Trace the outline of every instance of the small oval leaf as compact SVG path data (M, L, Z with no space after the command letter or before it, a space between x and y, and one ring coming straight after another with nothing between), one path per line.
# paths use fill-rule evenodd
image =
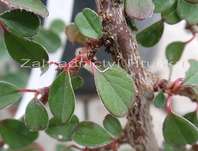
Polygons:
M57 19L53 20L53 21L50 26L50 30L57 34L59 34L63 32L64 32L65 26L66 26L63 20Z
M2 80L13 84L18 87L21 88L25 87L27 84L28 79L29 77L29 73L27 71L23 70L17 70L19 71L11 72L13 71L9 72L2 77Z
M121 135L122 131L122 127L120 121L116 118L111 115L107 115L104 120L103 123L104 128L109 132L115 137L117 137Z
M48 52L55 52L61 45L61 40L59 36L57 34L50 30L46 30L41 28L36 36L33 37L34 41L35 41L40 44L46 48Z
M16 120L8 119L0 122L0 133L2 137L4 142L9 145L12 149L18 149L26 146L32 144L33 141L38 137L38 133L36 132L31 132L25 127L24 123L21 122Z
M114 115L120 117L125 116L128 111L129 107L133 104L133 99L135 95L134 84L132 78L128 75L126 71L125 71L121 68L117 66L113 66L104 72L101 72L97 70L96 70L94 74L95 82L98 94L108 111Z
M47 134L52 137L60 141L70 141L73 133L75 129L79 123L79 122L78 118L74 115L71 119L71 120L64 124L59 123L59 121L58 121L54 118L51 119L50 122L48 129L46 131Z
M7 32L4 33L4 34L6 46L10 55L14 60L23 65L25 63L26 66L28 67L37 68L42 66L47 63L48 59L48 55L43 47L36 43L30 40L23 38L17 36L11 33Z
M154 100L154 105L158 108L164 108L166 105L166 98L163 92L162 91L158 93Z
M186 45L186 43L182 42L174 42L170 44L169 44L166 49L166 57L169 63L175 65L180 59L183 53L184 49Z
M0 15L0 19L8 29L9 30L17 35L20 35L26 37L31 37L36 34L40 25L40 21L38 17L32 13L22 10L13 10L4 13Z
M7 106L15 103L18 102L21 96L22 95L18 92L18 88L15 86L11 84L6 82L0 81L0 109L7 107Z
M138 43L145 47L151 47L158 43L160 40L164 30L164 23L162 21L158 21L160 22L155 23L149 27L140 32L136 35L136 40L137 38Z
M56 119L60 120L60 122L64 123L68 121L72 116L74 111L75 105L75 97L74 92L71 81L70 73L68 72L61 72L51 86L49 92L49 107Z
M168 9L161 13L162 19L167 23L171 25L176 24L182 20L178 15L177 12L177 3L175 3L172 7Z
M48 125L49 120L47 111L46 110L42 103L38 100L35 100L35 99L31 101L28 105L26 109L25 116L25 123L28 128L33 131L37 131L46 129Z
M0 57L1 61L3 58L6 58L10 55L7 53L7 49L4 41L4 38L1 34L0 39Z
M152 1L153 0L126 0L125 3L125 9L127 16L131 18L132 19L137 18L135 19L139 19L141 20L152 16L153 14L154 9L154 5Z
M98 147L104 145L105 145L111 142L112 140L111 136L100 126L97 124L90 122L81 122L78 126L74 132L73 136L72 137L75 142L83 146L92 147Z
M103 34L102 31L102 23L100 18L97 14L97 13L92 10L88 8L84 8L86 9L82 9L84 10L78 14L75 19L75 23L81 33L85 36L90 38L97 39L101 38L102 34Z
M155 6L155 11L156 13L160 13L165 11L171 7L175 4L176 0L153 0L153 2Z
M198 61L194 60L190 60L189 63L190 63L190 67L186 73L186 76L184 82L185 85L190 85L194 86L198 84Z
M196 142L198 139L198 128L196 127L190 122L184 118L173 113L170 113L166 118L163 125L163 134L166 141L167 142L171 144L180 145L192 144Z
M16 9L23 9L27 11L32 12L39 15L43 17L47 17L49 14L49 13L46 7L41 0L7 0L7 4L10 5L8 6Z
M190 3L185 0L180 0L178 1L177 10L178 14L180 17L180 18L184 19L190 24L197 24L198 22L198 4L196 4Z
M81 33L78 28L77 28L75 24L71 24L67 26L66 27L65 32L67 37L69 40L70 41L73 43L78 43L83 45L86 44L87 40L88 42L88 38L81 34Z
M166 143L164 145L164 151L179 151L174 148L176 147L172 147L175 145L171 145Z

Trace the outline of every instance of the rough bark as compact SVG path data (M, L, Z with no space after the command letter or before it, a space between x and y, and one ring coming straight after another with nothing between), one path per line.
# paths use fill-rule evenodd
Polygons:
M98 12L103 18L103 24L105 36L104 37L104 42L112 55L114 61L121 64L123 68L125 68L132 76L135 82L136 86L136 97L135 102L132 107L131 107L127 117L128 121L126 129L128 140L132 147L137 151L159 151L158 145L153 132L152 125L152 120L150 114L150 104L153 97L153 92L152 88L155 80L153 79L152 75L145 70L142 64L139 54L137 44L132 32L128 27L125 19L125 15L123 9L123 4L121 4L119 0L96 0Z

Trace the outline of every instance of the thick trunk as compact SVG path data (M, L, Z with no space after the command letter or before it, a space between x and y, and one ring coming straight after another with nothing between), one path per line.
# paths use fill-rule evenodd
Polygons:
M135 39L133 36L132 32L128 27L125 19L125 15L123 9L123 4L120 4L120 0L96 0L98 11L98 13L102 16L103 20L103 25L105 34L104 38L104 42L112 55L114 61L121 64L123 68L125 68L132 76L135 81L136 85L136 94L137 94L134 105L131 108L128 114L128 122L126 128L128 140L132 147L136 149L136 151L157 151L159 150L152 128L152 120L149 111L151 101L153 97L153 91L152 89L154 81L152 75L145 70L142 64L137 48L137 44Z

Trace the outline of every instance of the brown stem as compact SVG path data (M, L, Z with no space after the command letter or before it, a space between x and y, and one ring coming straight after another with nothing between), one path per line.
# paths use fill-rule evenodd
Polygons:
M188 44L192 42L196 37L196 34L198 33L191 33L193 34L191 38L184 43L187 44Z
M49 87L42 87L44 88L36 89L18 89L18 92L23 93L34 93L35 96L33 97L37 98L39 94L40 96L41 94L41 98L38 99L44 104L45 104L49 101L48 100Z
M198 144L194 144L196 145L192 145L192 149L193 151L197 151L198 149Z
M19 89L18 92L25 93L39 93L41 92L35 89Z
M0 147L1 149L4 145L5 144L3 140L0 140Z
M154 81L152 75L145 70L142 64L137 47L137 43L131 31L128 27L125 18L124 10L123 9L123 5L119 3L119 0L96 0L97 8L99 13L103 19L104 37L104 43L108 41L108 45L104 45L110 50L113 60L118 63L131 74L135 82L136 86L136 97L134 105L131 108L128 114L128 123L126 127L127 134L129 142L133 148L137 151L157 151L159 150L152 128L152 122L150 114L150 104L153 97L152 87Z
M120 146L127 143L126 138L124 130L123 133L119 136L121 137L113 139L111 143L98 147L94 148L90 148L86 147L84 148L80 147L77 145L76 144L72 144L68 146L65 147L69 148L73 148L81 151L106 151L110 150L113 151L117 151Z
M166 110L169 115L170 112L171 114L173 110L172 107L173 96L172 95L168 96L167 100L166 109Z

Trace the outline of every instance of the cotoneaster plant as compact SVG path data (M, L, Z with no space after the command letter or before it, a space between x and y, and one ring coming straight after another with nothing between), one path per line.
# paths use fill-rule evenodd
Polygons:
M115 151L119 150L121 145L128 144L136 151L197 151L198 149L198 109L185 115L180 115L175 112L172 106L173 97L176 95L184 96L188 98L198 106L198 60L189 60L190 67L184 78L179 77L174 82L167 79L161 79L147 70L142 64L138 50L138 45L145 47L152 47L158 43L163 34L164 28L164 24L174 25L183 20L186 22L186 30L192 34L192 38L185 41L176 41L168 45L165 54L168 62L171 67L179 62L187 45L196 38L198 30L198 0L192 0L96 0L97 12L88 8L83 9L75 18L74 22L66 26L60 21L54 22L48 30L42 28L40 18L48 17L48 11L44 4L39 0L30 1L26 0L0 0L3 3L10 9L0 15L0 27L3 32L5 44L10 57L18 63L33 68L41 67L44 73L49 66L56 65L59 73L53 83L43 88L33 89L19 88L12 84L0 81L0 109L3 109L19 101L21 97L24 93L34 93L35 97L28 105L24 116L21 120L9 119L4 119L0 121L0 132L1 140L0 145L2 151L39 151L44 150L34 142L42 130L51 137L63 143L57 146L57 151L75 150L88 151L106 151L110 150ZM75 95L75 91L83 85L83 80L79 75L79 70L82 68L88 69L94 78L96 89L100 99L109 113L104 119L102 126L92 121L80 121L74 113L76 101ZM65 32L69 41L82 45L76 51L76 55L69 63L60 63L49 60L48 53L56 50L62 44L58 35L61 31L65 27ZM150 104L153 104L168 114L163 124L164 146L158 146L152 128L152 121L149 112ZM143 20L152 16L154 12L161 14L161 19L155 23L143 30L139 31L134 22L136 20ZM103 66L102 62L97 59L96 55L100 50L101 47L105 47L107 52L112 56L112 64L108 66ZM127 116L127 123L123 128L118 118ZM51 112L54 117L50 118L45 106L49 106ZM3 148L8 144L8 149Z

